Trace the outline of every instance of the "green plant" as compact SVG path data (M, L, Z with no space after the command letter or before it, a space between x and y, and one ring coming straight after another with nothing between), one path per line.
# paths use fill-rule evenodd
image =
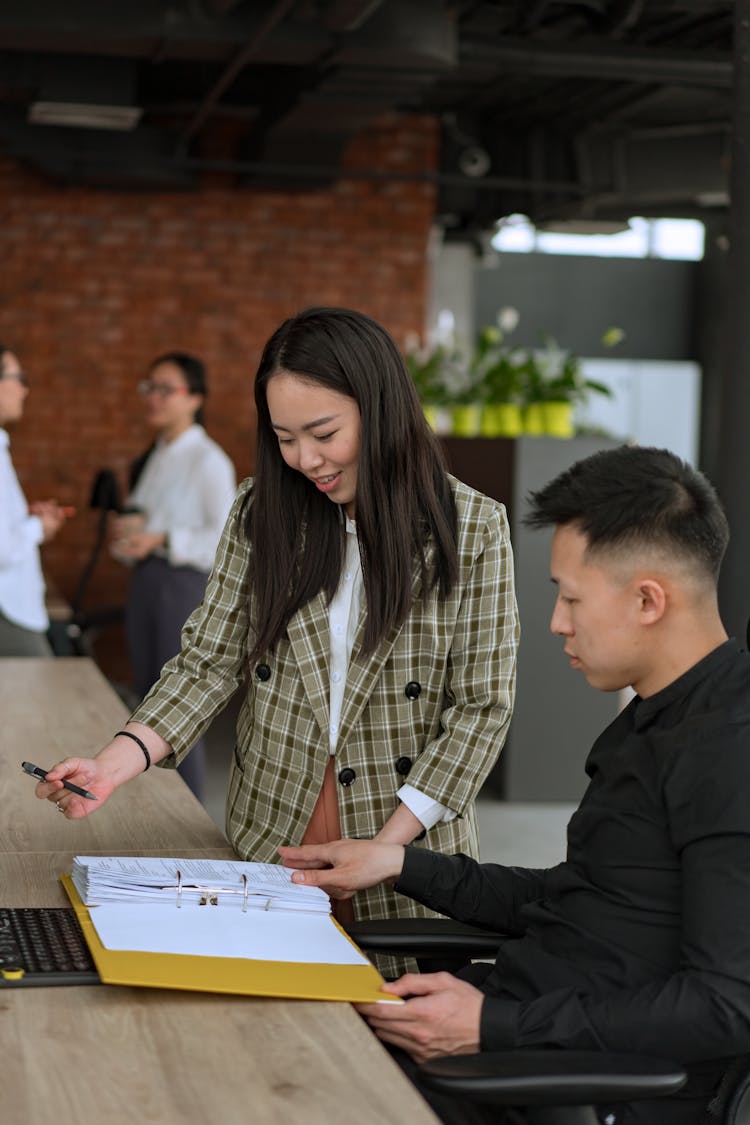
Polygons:
M523 396L525 404L537 402L566 402L574 406L586 402L593 392L611 397L612 391L606 384L583 377L580 357L560 348L554 339L547 337L544 349L527 352L522 368Z
M478 342L470 363L473 384L479 401L488 404L520 403L522 387L521 368L518 353L513 352L505 345L502 333L496 328L488 326L481 331Z

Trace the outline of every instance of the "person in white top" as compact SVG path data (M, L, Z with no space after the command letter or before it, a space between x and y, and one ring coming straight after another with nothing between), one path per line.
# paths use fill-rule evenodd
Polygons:
M55 500L37 502L29 508L21 488L11 460L7 427L21 419L29 390L26 376L15 353L0 344L0 657L49 657L53 654L46 637L49 623L45 606L45 587L41 566L39 546L54 537L73 509L64 507Z
M112 552L119 560L134 567L126 608L126 626L134 683L139 696L144 697L160 675L163 664L180 650L182 625L202 599L217 545L236 493L235 469L226 454L206 433L200 421L207 388L205 369L199 358L176 351L160 357L151 365L147 379L138 385L146 406L146 421L157 432L154 444L135 462L131 474L131 489L123 514L113 521ZM180 771L199 800L203 796L205 750L201 739Z

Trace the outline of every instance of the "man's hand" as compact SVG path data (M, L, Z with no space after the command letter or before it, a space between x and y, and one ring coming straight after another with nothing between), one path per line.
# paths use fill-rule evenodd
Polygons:
M341 840L329 844L292 847L283 846L278 848L284 866L297 869L292 876L292 882L321 887L333 898L346 898L356 891L368 888L389 880L394 880L400 875L404 861L404 847L399 844L386 844L365 840Z
M396 981L384 984L384 990L402 997L409 997L403 1005L373 1004L356 1005L380 1039L403 1049L419 1064L440 1055L471 1054L480 1050L480 1020L484 995L472 985L444 972L430 974L407 974Z

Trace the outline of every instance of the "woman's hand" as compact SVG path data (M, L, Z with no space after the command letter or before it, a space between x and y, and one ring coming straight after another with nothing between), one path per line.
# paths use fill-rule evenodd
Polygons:
M47 773L46 780L38 783L35 792L37 797L55 803L69 819L82 819L101 807L118 787L143 772L147 767L144 754L137 741L119 731L110 743L94 758L69 757L53 766ZM152 764L156 764L171 753L171 746L165 739L143 724L130 721L125 728L146 744ZM94 794L98 800L93 801L63 788L64 779Z
M122 557L135 560L144 559L158 548L166 545L167 535L163 532L155 533L140 532L115 539L117 554Z
M43 541L47 542L55 536L67 519L72 517L76 511L73 507L60 505L56 499L33 502L29 508L30 513L37 516L41 521L43 532Z
M98 809L110 797L116 786L110 770L97 759L70 757L57 764L48 771L46 780L38 783L34 794L40 799L45 799L55 804L70 819L81 819ZM63 788L64 779L94 794L98 800L93 801Z

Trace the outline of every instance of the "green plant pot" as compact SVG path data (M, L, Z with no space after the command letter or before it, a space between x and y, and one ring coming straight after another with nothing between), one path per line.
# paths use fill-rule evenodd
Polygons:
M501 436L510 437L518 436L523 431L523 423L520 405L513 403L489 403L484 406L482 411L480 431L482 436L491 437Z
M482 407L478 404L468 404L466 405L456 405L451 408L452 422L452 432L454 436L473 437L478 435L480 431Z
M547 402L543 404L543 410L545 433L554 437L566 439L574 437L573 410L573 405L565 400L556 402Z
M526 405L523 410L523 432L530 435L537 436L542 436L546 431L545 427L544 404L541 402L533 402Z

